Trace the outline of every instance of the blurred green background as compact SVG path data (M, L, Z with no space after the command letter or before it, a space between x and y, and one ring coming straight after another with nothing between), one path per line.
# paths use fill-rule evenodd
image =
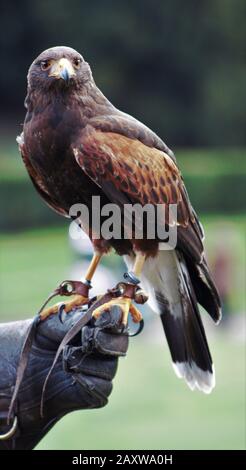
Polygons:
M107 0L56 2L23 0L1 3L0 35L1 55L0 93L0 231L0 321L31 317L47 295L59 281L71 276L80 278L90 257L87 242L75 247L68 236L68 221L53 213L40 199L29 180L17 150L15 136L20 133L25 113L23 106L26 89L26 69L41 50L54 45L68 45L78 49L91 64L95 80L105 94L117 106L141 120L159 134L175 152L193 204L205 226L208 257L223 300L224 320L218 328L204 316L216 368L217 387L209 397L193 392L175 377L158 317L146 310L146 327L144 333L132 341L127 358L121 360L109 405L101 410L76 412L63 419L39 444L38 449L240 449L245 448L245 227L246 148L245 65L243 58L245 43L245 19L246 7L244 0L153 0L114 1ZM107 277L111 285L121 274L123 267L116 255L105 260L101 276Z

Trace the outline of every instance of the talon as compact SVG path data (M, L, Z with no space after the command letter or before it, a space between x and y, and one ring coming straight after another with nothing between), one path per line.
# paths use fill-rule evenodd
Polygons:
M133 322L136 323L140 323L140 322L143 318L141 313L137 308L135 305L131 304L130 306L130 310L129 310L132 317Z
M64 303L61 303L58 309L58 315L61 322L62 323L64 323L66 318L66 312L64 310Z
M60 302L54 305L43 310L40 315L41 320L45 320L47 318L51 315L56 314L60 311L61 306L63 306L63 312L69 313L73 308L86 304L88 302L88 298L83 296L77 295L72 299L72 300L64 302Z
M121 322L123 326L126 326L128 322L128 318L129 312L132 316L132 318L135 323L139 323L141 321L142 317L141 313L140 312L131 302L132 302L130 298L124 297L120 297L116 298L109 301L95 309L92 315L96 320L103 312L108 311L114 306L119 306L122 312Z

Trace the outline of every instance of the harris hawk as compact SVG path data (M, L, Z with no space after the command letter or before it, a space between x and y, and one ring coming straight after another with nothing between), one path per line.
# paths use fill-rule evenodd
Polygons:
M131 238L113 239L94 238L90 227L82 225L91 239L94 249L94 256L85 277L89 284L101 257L113 248L119 255L123 256L132 275L140 279L148 292L150 304L161 317L176 374L185 379L190 388L209 393L215 385L215 379L212 360L198 306L199 303L209 314L216 323L221 319L221 309L219 295L210 274L204 252L202 227L191 204L173 153L157 135L136 119L114 107L95 84L89 65L77 51L68 47L53 47L42 52L31 65L28 74L28 87L25 105L27 111L22 134L17 139L22 157L33 184L46 203L61 215L69 217L70 206L82 202L91 212L93 196L100 196L102 204L115 203L122 211L125 204L177 205L176 227L177 231L177 243L175 249L161 250L158 237L149 240L145 235L143 239ZM122 321L126 324L129 311L135 321L139 321L138 312L129 298L123 295L96 309L95 317L115 303L122 308ZM78 295L65 304L65 311L70 311L74 307L88 301L85 297ZM45 316L58 311L58 304L45 310Z

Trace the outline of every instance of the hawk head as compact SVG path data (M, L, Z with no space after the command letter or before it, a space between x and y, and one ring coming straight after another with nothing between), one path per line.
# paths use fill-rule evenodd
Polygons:
M28 86L30 90L35 90L40 89L47 90L52 88L65 91L71 89L81 89L87 83L93 80L90 67L89 65L77 51L69 47L61 46L50 48L42 52L34 61L31 65L28 74Z

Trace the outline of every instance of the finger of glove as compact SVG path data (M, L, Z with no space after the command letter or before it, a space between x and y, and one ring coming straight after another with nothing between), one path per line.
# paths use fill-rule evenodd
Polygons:
M85 353L92 352L97 352L101 354L118 357L119 356L125 356L128 348L128 332L126 328L122 332L121 319L122 314L120 308L115 306L109 311L103 312L93 325L86 325L81 332L81 352Z
M120 308L116 305L111 307L108 311L104 311L97 319L95 322L95 326L102 329L108 329L115 333L122 333L122 312Z
M94 349L101 354L112 356L125 356L127 351L129 342L129 338L128 334L116 334L97 328L94 331ZM83 331L82 334L83 337Z
M38 325L38 330L36 336L36 342L39 347L43 349L57 350L57 345L61 342L65 335L79 319L85 312L78 308L66 314L63 320L59 313L52 315Z
M85 326L82 330L81 335L81 348L80 346L81 353L99 353L103 355L114 356L114 357L125 356L128 348L129 341L129 337L127 333L120 333L122 334L112 332L106 329L104 330L100 328L94 328L89 326Z
M90 376L97 377L102 379L111 381L116 373L118 363L118 359L114 356L104 355L97 353L82 354L81 349L82 348L70 346L65 346L63 353L63 367L66 372L76 374L81 374L85 376Z

